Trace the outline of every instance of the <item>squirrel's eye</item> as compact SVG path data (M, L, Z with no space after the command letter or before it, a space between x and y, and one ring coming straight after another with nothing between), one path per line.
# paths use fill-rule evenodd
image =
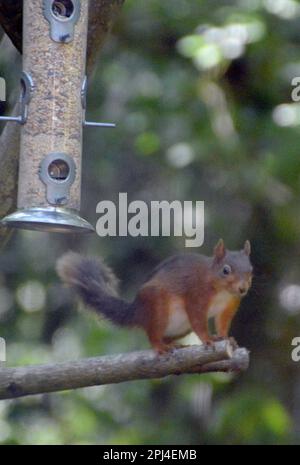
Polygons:
M231 273L231 269L230 265L226 265L228 264L224 265L223 269L222 271L223 275L227 276L228 275Z

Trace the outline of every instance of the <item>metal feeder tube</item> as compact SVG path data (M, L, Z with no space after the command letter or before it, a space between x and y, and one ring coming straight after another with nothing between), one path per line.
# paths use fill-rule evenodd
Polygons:
M17 117L21 127L21 141L18 194L18 210L1 221L4 226L53 232L90 232L94 230L90 224L79 216L81 191L82 139L83 121L85 110L82 104L82 87L85 81L86 50L88 22L88 0L31 0L23 2L23 59L22 90L20 102L21 116Z

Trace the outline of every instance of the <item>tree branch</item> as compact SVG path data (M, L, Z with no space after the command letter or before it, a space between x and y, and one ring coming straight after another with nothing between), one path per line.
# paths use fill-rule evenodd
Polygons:
M69 362L47 365L42 365L14 368L0 368L0 399L7 399L21 397L29 395L61 391L99 385L103 385L135 380L161 378L170 375L176 375L190 373L202 373L214 371L241 371L248 367L249 357L247 349L234 349L228 340L218 342L209 347L201 345L181 348L161 356L150 350L123 354L98 357Z
M18 163L19 158L20 128L18 124L12 123L8 123L2 133L0 139L0 219L16 209L17 195ZM105 39L111 29L113 23L125 0L90 0L89 15L88 47L87 54L87 73L90 74L96 61L99 51L103 45ZM9 237L10 231L0 226L0 248L3 246ZM19 0L13 7L18 9L20 15L22 11L22 1ZM17 27L14 22L15 12L12 10L11 19L11 24L12 28ZM10 18L6 18L7 21L6 30L8 33L10 29ZM16 104L12 114L16 115L19 110ZM2 12L2 6L5 2L0 1L0 13ZM0 22L3 21L0 14Z

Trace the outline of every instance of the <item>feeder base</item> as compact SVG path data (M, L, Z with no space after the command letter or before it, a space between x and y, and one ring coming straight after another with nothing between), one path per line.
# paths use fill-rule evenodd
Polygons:
M64 208L46 207L35 207L26 209L18 210L2 219L0 225L6 227L47 232L72 233L91 233L95 231L92 225L78 215L76 211Z

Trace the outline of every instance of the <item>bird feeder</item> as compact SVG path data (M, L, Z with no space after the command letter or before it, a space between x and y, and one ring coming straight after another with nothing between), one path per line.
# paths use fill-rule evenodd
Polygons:
M113 127L114 124L86 122L85 118L87 81L85 75L87 35L88 27L88 0L30 0L23 3L23 71L21 77L20 113L17 117L0 117L4 121L13 121L21 125L21 140L17 211L4 218L1 223L7 227L41 230L52 232L90 232L94 230L90 224L79 216L81 194L82 132L83 126Z

